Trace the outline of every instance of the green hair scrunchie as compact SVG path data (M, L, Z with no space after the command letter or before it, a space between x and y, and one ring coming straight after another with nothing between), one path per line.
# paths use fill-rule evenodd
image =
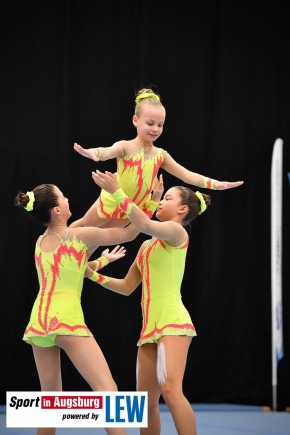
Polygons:
M195 192L197 197L199 198L200 202L200 212L198 214L200 215L201 214L205 211L207 207L204 199L202 195L198 190L197 192Z
M159 96L153 93L143 93L139 95L138 95L135 100L136 104L140 102L141 100L149 98L153 98L157 100L157 101L161 101L160 100Z
M29 202L27 204L24 208L28 211L32 211L33 209L33 205L35 201L35 197L33 192L27 192L26 194L29 198Z

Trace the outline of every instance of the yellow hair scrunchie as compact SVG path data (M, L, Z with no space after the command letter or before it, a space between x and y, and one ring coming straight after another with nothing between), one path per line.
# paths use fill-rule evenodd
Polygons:
M33 192L27 192L26 194L29 198L29 202L27 204L24 208L28 211L32 211L33 209L33 205L35 201L35 197Z
M207 207L204 199L202 195L198 190L197 192L195 192L197 197L199 198L200 202L200 212L198 214L200 215L201 214L205 211Z
M139 95L138 95L135 100L136 104L140 102L142 100L148 98L153 98L157 100L157 101L161 101L160 100L159 96L153 93L143 93Z

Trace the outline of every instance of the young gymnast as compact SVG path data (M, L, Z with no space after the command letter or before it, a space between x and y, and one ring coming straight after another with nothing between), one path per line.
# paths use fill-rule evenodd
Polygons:
M73 148L80 154L97 162L117 158L117 178L121 187L126 194L139 208L143 209L149 201L159 169L161 168L181 180L185 183L203 188L221 190L232 188L239 186L244 182L221 182L190 171L179 164L163 149L155 147L154 143L162 133L165 120L166 112L159 96L150 89L141 89L136 98L135 112L133 118L133 123L137 131L137 136L132 140L121 140L106 148L101 147L86 149L75 143ZM82 226L91 226L104 227L124 226L129 222L125 214L117 205L112 195L102 190L97 200L82 218L72 223L69 227Z
M144 214L125 194L118 184L116 175L108 172L104 173L97 171L92 175L95 182L102 188L112 194L119 207L142 233L153 236L142 244L137 255L126 276L122 279L116 279L88 269L86 273L88 277L105 288L128 296L142 283L142 295L141 302L143 322L138 344L137 367L137 390L148 391L148 428L139 429L141 435L160 435L160 428L159 400L162 395L172 415L178 435L196 435L196 425L195 416L190 404L183 394L182 386L188 351L192 339L196 332L189 313L183 304L180 290L184 272L184 268L189 240L188 234L184 227L199 215L205 211L210 203L210 196L192 190L186 187L180 186L173 187L168 190L160 202L156 212L157 221L148 219Z
M112 245L117 243L121 244L133 240L140 232L132 223L125 228L102 229L93 227L68 228L67 222L71 215L68 201L58 187L52 184L43 184L26 193L21 192L16 196L15 204L27 210L33 218L42 223L46 228L45 232L38 238L35 248L35 260L39 283L39 291L32 309L30 320L24 333L23 340L32 345L33 352L42 391L62 391L62 385L60 359L60 350L64 350L76 368L94 391L118 391L104 356L99 346L85 322L81 304L81 296L85 271L88 263L90 268L97 270L105 266L109 262L117 260L125 255L125 249L118 245L110 253L108 249L103 251L102 256L95 261L86 262L91 254L100 245ZM163 185L161 181L153 196L153 200L144 212L151 217L157 206L163 191ZM111 435L125 435L127 431L123 428L107 428L106 432ZM55 428L38 428L37 435L55 435Z

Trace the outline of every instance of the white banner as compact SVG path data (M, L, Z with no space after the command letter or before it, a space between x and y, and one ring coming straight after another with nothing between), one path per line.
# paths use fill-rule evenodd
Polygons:
M97 427L101 428L118 427L133 428L148 427L148 401L147 392L6 392L6 424L7 428L40 428L44 427L65 428L88 428Z
M271 285L272 307L272 384L275 388L277 384L277 369L278 363L283 356L282 304L282 185L283 163L283 140L277 139L274 145L272 157L271 178ZM274 410L276 406L276 399L274 395L273 402Z

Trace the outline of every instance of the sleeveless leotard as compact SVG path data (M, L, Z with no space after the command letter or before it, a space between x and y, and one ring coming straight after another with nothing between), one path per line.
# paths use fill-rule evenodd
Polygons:
M37 241L35 249L35 261L40 285L40 289L32 309L30 320L24 333L23 340L31 345L33 337L47 337L51 335L60 335L93 336L85 323L81 303L81 296L83 284L84 274L88 257L88 249L86 244L73 236L72 239L60 239L60 244L57 249L49 253L43 252Z
M137 153L131 154L117 160L117 178L120 186L128 197L140 208L143 210L151 199L151 194L160 168L164 161L163 150L157 147L154 155L145 157L143 148ZM123 219L127 218L126 214L120 209L111 194L102 189L100 196L97 201L97 211L99 216L106 219L111 218Z
M137 256L137 265L142 277L142 297L141 304L143 321L141 333L137 345L141 346L142 344L155 342L164 335L180 335L195 336L196 332L190 316L182 302L180 290L184 272L186 255L188 246L188 240L179 247L174 247L170 245L162 239L154 237L144 243Z

